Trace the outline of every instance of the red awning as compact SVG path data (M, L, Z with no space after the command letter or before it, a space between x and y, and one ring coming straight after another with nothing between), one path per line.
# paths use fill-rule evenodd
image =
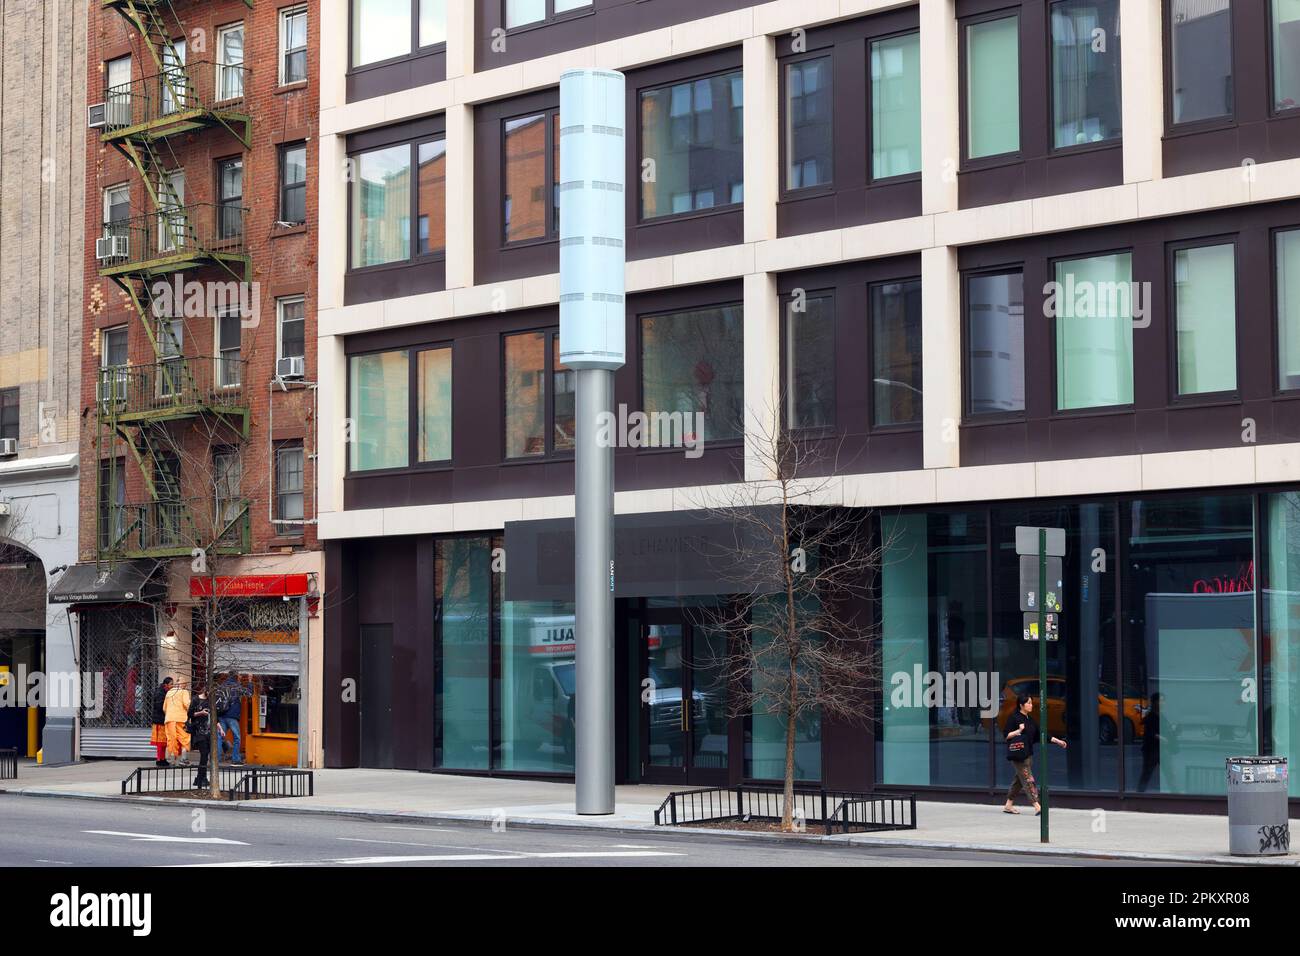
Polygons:
M226 577L219 576L214 579L209 577L194 577L190 579L190 597L209 597L214 595L219 598L288 597L296 597L308 594L308 574L234 576Z

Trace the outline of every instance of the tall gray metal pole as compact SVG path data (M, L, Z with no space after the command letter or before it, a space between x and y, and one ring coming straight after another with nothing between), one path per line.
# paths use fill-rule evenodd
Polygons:
M578 814L609 814L614 812L614 574L612 540L613 492L613 450L608 440L598 441L601 418L611 412L614 374L610 369L587 368L576 371L575 581L576 699L576 809Z
M613 71L581 69L562 73L560 88L560 360L576 373L575 492L575 765L577 814L611 814L615 809L614 685L613 438L611 427L614 373L625 361L625 87L623 75Z

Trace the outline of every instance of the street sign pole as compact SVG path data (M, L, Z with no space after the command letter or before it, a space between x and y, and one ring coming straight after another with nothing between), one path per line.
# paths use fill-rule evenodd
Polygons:
M1050 736L1046 696L1047 682L1047 627L1046 623L1047 565L1047 530L1039 527L1038 542L1039 564L1038 593L1038 605L1039 697L1038 706L1039 714L1040 742L1042 757L1040 796L1041 807L1040 828L1040 842L1046 844L1049 840L1048 768L1049 761Z

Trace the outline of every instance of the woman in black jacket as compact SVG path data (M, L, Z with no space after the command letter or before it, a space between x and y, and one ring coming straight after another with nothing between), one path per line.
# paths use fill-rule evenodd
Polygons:
M152 702L152 728L150 741L156 748L156 766L167 766L166 751L165 711L164 706L165 699L172 686L172 677L166 677L155 691Z
M188 729L195 747L199 752L200 760L194 786L196 790L208 787L207 768L211 742L210 735L211 704L204 688L200 688L192 699L188 711Z

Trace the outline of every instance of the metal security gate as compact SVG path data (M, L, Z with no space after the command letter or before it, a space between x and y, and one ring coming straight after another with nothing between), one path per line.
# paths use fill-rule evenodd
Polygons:
M158 643L154 607L141 604L81 609L80 614L79 669L89 686L83 688L80 713L81 727L80 756L137 758L155 756L150 743L153 695L158 683Z

